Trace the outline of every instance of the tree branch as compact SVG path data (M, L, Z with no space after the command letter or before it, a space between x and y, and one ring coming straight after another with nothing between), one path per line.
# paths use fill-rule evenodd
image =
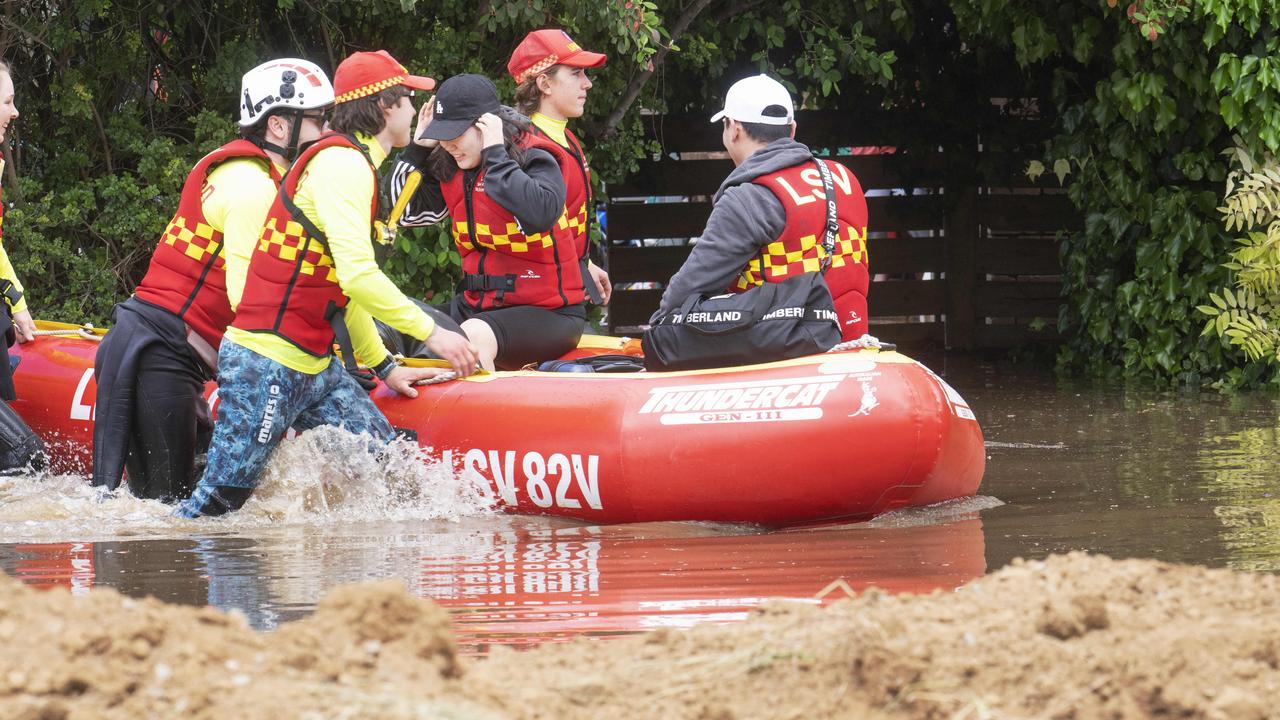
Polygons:
M102 144L108 175L115 175L113 160L110 143L100 114L92 99L89 104Z
M616 130L618 125L638 97L644 86L662 64L671 48L675 45L677 39L683 35L696 18L713 0L696 0L681 13L673 26L669 35L669 44L660 47L647 68L631 80L621 102L608 117L603 128L602 137L610 137Z
M10 199L13 201L21 202L23 198L17 182L17 163L14 159L14 149L6 139L0 148L0 156L5 160L4 175L4 182L6 186L11 189Z
M747 0L723 8L712 17L712 23L717 25L731 18L748 10L757 5L762 4L766 0Z
M476 16L475 28L482 29L486 26L486 22L488 17L492 11L492 5L491 0L480 0L476 10Z

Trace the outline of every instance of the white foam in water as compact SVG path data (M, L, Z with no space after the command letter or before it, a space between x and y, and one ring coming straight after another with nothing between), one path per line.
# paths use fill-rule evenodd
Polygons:
M981 511L1003 506L1004 502L992 496L977 495L942 502L923 507L902 508L878 516L865 524L866 527L912 527L937 524L975 517Z
M190 520L172 517L172 505L134 498L123 485L114 493L90 486L87 477L72 475L29 475L0 477L0 542L95 540L126 536L182 536L192 532L229 531L267 525L423 519L455 519L494 512L494 499L485 480L474 473L460 473L432 458L413 441L397 440L385 447L335 427L320 427L282 442L271 458L256 492L240 511L225 517Z
M985 441L985 446L988 450L997 448L1004 449L1044 449L1057 450L1066 449L1065 443L1060 442L1053 444L1042 444L1018 442Z
M259 522L304 522L315 519L351 521L425 519L453 519L492 512L495 500L483 478L473 474L462 475L432 457L412 440L398 439L385 446L372 441L368 435L354 435L340 428L323 426L283 441L275 452L254 494L235 519L236 524Z
M0 477L0 542L18 542L38 540L86 540L103 536L136 535L140 529L173 526L169 516L172 508L160 502L134 498L125 489L112 494L103 488L90 487L88 477L76 475L47 475L33 474Z

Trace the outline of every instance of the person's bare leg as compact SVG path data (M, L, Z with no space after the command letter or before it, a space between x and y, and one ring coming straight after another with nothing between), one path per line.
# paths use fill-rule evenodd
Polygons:
M497 339L491 327L484 321L473 318L465 321L461 324L461 328L476 349L481 366L487 371L494 372L494 363L497 352Z

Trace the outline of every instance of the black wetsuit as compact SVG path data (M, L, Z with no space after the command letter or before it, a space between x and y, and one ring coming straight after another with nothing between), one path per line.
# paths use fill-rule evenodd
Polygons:
M213 372L187 343L187 325L172 313L133 296L113 309L113 329L104 338L95 360L97 391L93 457L93 484L115 489L126 469L130 491L137 497L175 501L188 497L196 484L196 455L207 447L213 427L208 406L202 395L205 383L213 377Z
M47 459L43 443L8 403L17 399L12 377L13 368L7 350L16 342L16 334L12 324L11 314L6 307L4 312L0 312L0 337L6 349L0 358L0 475L41 470L47 465Z

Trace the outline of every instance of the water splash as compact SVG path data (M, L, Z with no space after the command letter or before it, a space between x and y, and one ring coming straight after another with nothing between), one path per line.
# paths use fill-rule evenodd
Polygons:
M157 501L137 499L124 490L114 493L103 488L90 486L88 477L73 474L61 475L28 474L0 477L0 542L19 542L38 539L67 539L71 537L100 534L127 535L137 534L134 528L154 527L158 521L164 524L172 508Z
M275 452L255 494L238 515L235 522L304 522L314 519L350 521L429 519L453 519L492 512L495 501L487 483L476 473L459 474L430 455L429 450L402 438L382 447L366 435L354 435L338 427L321 426L283 442Z
M495 501L484 478L474 473L457 473L410 440L397 440L385 447L336 427L320 427L281 442L270 461L257 491L240 511L227 517L187 520L171 516L172 507L157 501L134 498L123 486L115 492L89 486L87 477L75 475L27 475L0 477L0 542L83 541L128 537L170 537L211 532L240 532L258 527L294 524L412 520L451 520L494 512Z

